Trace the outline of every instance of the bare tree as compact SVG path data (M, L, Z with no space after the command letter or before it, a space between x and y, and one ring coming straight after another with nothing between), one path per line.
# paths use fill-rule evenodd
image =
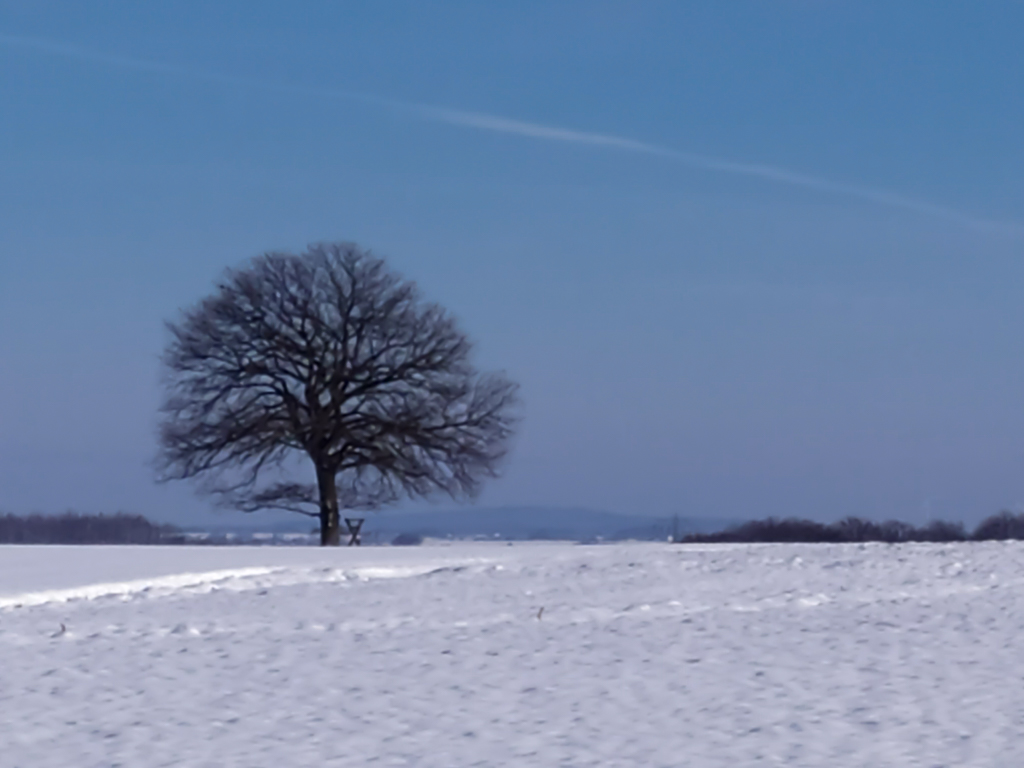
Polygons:
M439 491L455 497L475 495L483 478L495 475L516 421L517 386L500 373L480 374L470 362L471 344L450 315L438 305L422 301L415 285L393 272L379 259L351 244L319 244L302 254L268 253L224 274L214 293L167 325L172 337L164 355L165 396L161 409L159 469L161 480L197 478L225 504L248 512L261 508L287 509L320 518L321 545L337 545L340 540L340 508L374 508L402 497L422 497ZM288 476L297 455L312 461L316 485L293 482Z

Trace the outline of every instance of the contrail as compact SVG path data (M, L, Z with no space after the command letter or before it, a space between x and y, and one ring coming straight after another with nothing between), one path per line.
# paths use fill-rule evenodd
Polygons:
M405 109L415 110L425 118L457 125L545 140L568 142L663 157L697 169L763 179L783 184L857 198L880 205L946 219L974 228L989 231L1007 231L1024 234L1024 227L1015 223L998 222L973 216L956 209L872 188L835 182L770 165L746 163L688 152L617 136L570 130L472 112L420 105L404 104Z
M678 150L623 137L561 128L487 114L384 98L355 92L225 75L149 60L110 54L43 38L15 36L0 33L0 45L105 65L164 75L184 77L220 84L355 101L399 111L422 120L551 142L559 142L661 157L695 169L760 179L786 185L854 198L885 207L903 210L947 220L984 232L1024 235L1024 226L1016 223L1000 222L977 217L956 209L878 189L836 182L775 166L742 162Z

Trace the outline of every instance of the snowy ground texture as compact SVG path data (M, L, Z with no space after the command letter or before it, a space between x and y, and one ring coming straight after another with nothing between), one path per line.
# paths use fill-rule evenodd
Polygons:
M829 766L1022 766L1024 754L1024 544L985 543L948 545L674 545L462 544L401 549L0 547L0 764L6 768L374 766Z

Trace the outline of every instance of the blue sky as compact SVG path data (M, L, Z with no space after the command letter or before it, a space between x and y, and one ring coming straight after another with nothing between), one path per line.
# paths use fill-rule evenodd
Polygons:
M189 487L154 486L151 468L164 320L208 291L219 271L267 249L301 249L308 241L344 239L372 248L455 313L475 340L481 366L505 369L522 383L527 414L504 478L487 487L480 504L585 506L625 512L730 517L781 515L975 519L1024 504L1024 145L1024 5L962 2L508 3L23 3L0 1L0 510L139 511L162 519L195 520L210 514Z

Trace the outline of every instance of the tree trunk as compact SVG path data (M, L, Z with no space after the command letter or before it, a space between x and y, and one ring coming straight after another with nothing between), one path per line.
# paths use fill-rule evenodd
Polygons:
M320 541L321 546L339 546L341 533L335 471L317 467L317 478L319 495Z

